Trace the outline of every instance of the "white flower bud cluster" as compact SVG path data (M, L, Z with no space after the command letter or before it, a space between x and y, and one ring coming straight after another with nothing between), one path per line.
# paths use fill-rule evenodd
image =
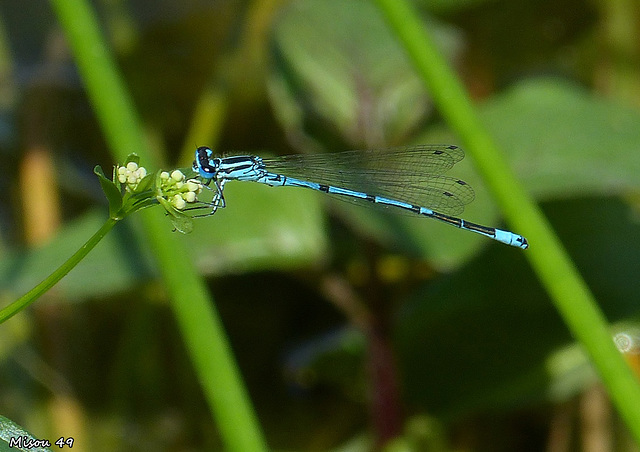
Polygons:
M202 191L203 187L201 183L193 179L187 180L185 175L180 170L175 170L171 173L164 171L159 175L162 182L162 191L166 194L169 201L176 209L181 210L185 209L188 203L193 203L197 201L197 195Z
M125 186L126 190L130 191L134 191L137 187L141 180L147 175L147 170L143 167L139 167L137 163L133 162L129 162L126 166L119 166L117 169L117 173L118 181Z

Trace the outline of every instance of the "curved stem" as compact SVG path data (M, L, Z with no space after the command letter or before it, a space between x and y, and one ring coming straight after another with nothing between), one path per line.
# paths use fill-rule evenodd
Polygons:
M213 300L182 242L177 235L171 233L164 218L147 209L140 213L148 233L149 245L155 256L171 296L173 308L195 369L212 413L216 418L227 450L246 452L253 451L262 452L268 449L233 355ZM51 0L52 4L72 50L88 95L115 161L124 161L133 150L151 168L161 167L158 155L151 152L133 103L113 57L100 31L100 26L89 0ZM176 258L185 260L179 272L175 271Z
M109 217L103 225L87 242L56 270L35 287L18 299L1 310L0 311L0 323L5 321L23 309L36 300L58 282L78 264L102 239L111 230L118 220Z

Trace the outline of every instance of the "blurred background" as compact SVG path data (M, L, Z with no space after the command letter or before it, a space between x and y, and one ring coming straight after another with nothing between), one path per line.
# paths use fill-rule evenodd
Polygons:
M195 222L193 234L181 236L192 252L175 260L192 259L208 282L266 438L273 450L326 451L365 451L385 442L389 450L460 451L637 451L583 353L572 338L519 250L429 220L356 207L303 190L271 188L245 182L226 185L227 209ZM195 146L207 145L221 154L256 153L262 156L460 142L442 121L414 70L372 2L365 0L160 0L97 0L92 2L154 150L169 168L190 166ZM640 245L640 4L630 0L415 0L414 5L471 94L482 117L522 184L539 202L615 330L630 363L638 366ZM141 227L134 216L123 222L74 270L38 302L0 327L0 413L42 438L75 437L74 450L222 450L222 442L195 375ZM0 298L3 307L33 287L83 244L107 217L108 207L92 168L99 163L108 174L114 164L52 9L46 0L0 1L0 210ZM468 158L449 172L473 185L477 198L463 214L470 221L508 229Z

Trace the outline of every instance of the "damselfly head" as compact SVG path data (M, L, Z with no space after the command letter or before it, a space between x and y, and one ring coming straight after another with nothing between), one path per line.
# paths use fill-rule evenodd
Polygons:
M196 148L195 159L193 163L193 170L198 173L203 179L210 179L214 178L218 170L220 163L220 158L212 158L213 152L210 148L203 146Z

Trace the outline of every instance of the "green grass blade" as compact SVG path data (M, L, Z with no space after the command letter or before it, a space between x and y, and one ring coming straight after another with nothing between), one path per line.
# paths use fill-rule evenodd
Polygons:
M140 213L148 233L148 239L164 278L172 300L172 305L193 363L211 410L215 417L227 449L234 451L261 451L267 449L248 397L213 303L203 283L192 264L179 235L171 233L171 226L158 209L149 209ZM86 0L52 0L52 4L70 45L91 102L115 159L123 162L130 153L136 152L145 165L159 167L159 160L150 151L144 138L143 130L132 102L101 33L94 13Z
M510 223L518 233L522 234L529 240L530 248L525 252L534 270L551 296L558 310L572 333L583 345L588 352L620 413L636 439L640 444L640 387L612 341L612 336L606 321L594 298L544 216L515 178L505 160L475 112L470 100L457 77L439 53L421 21L405 0L375 0L388 23L395 32L425 83L445 119L461 138L469 153Z

